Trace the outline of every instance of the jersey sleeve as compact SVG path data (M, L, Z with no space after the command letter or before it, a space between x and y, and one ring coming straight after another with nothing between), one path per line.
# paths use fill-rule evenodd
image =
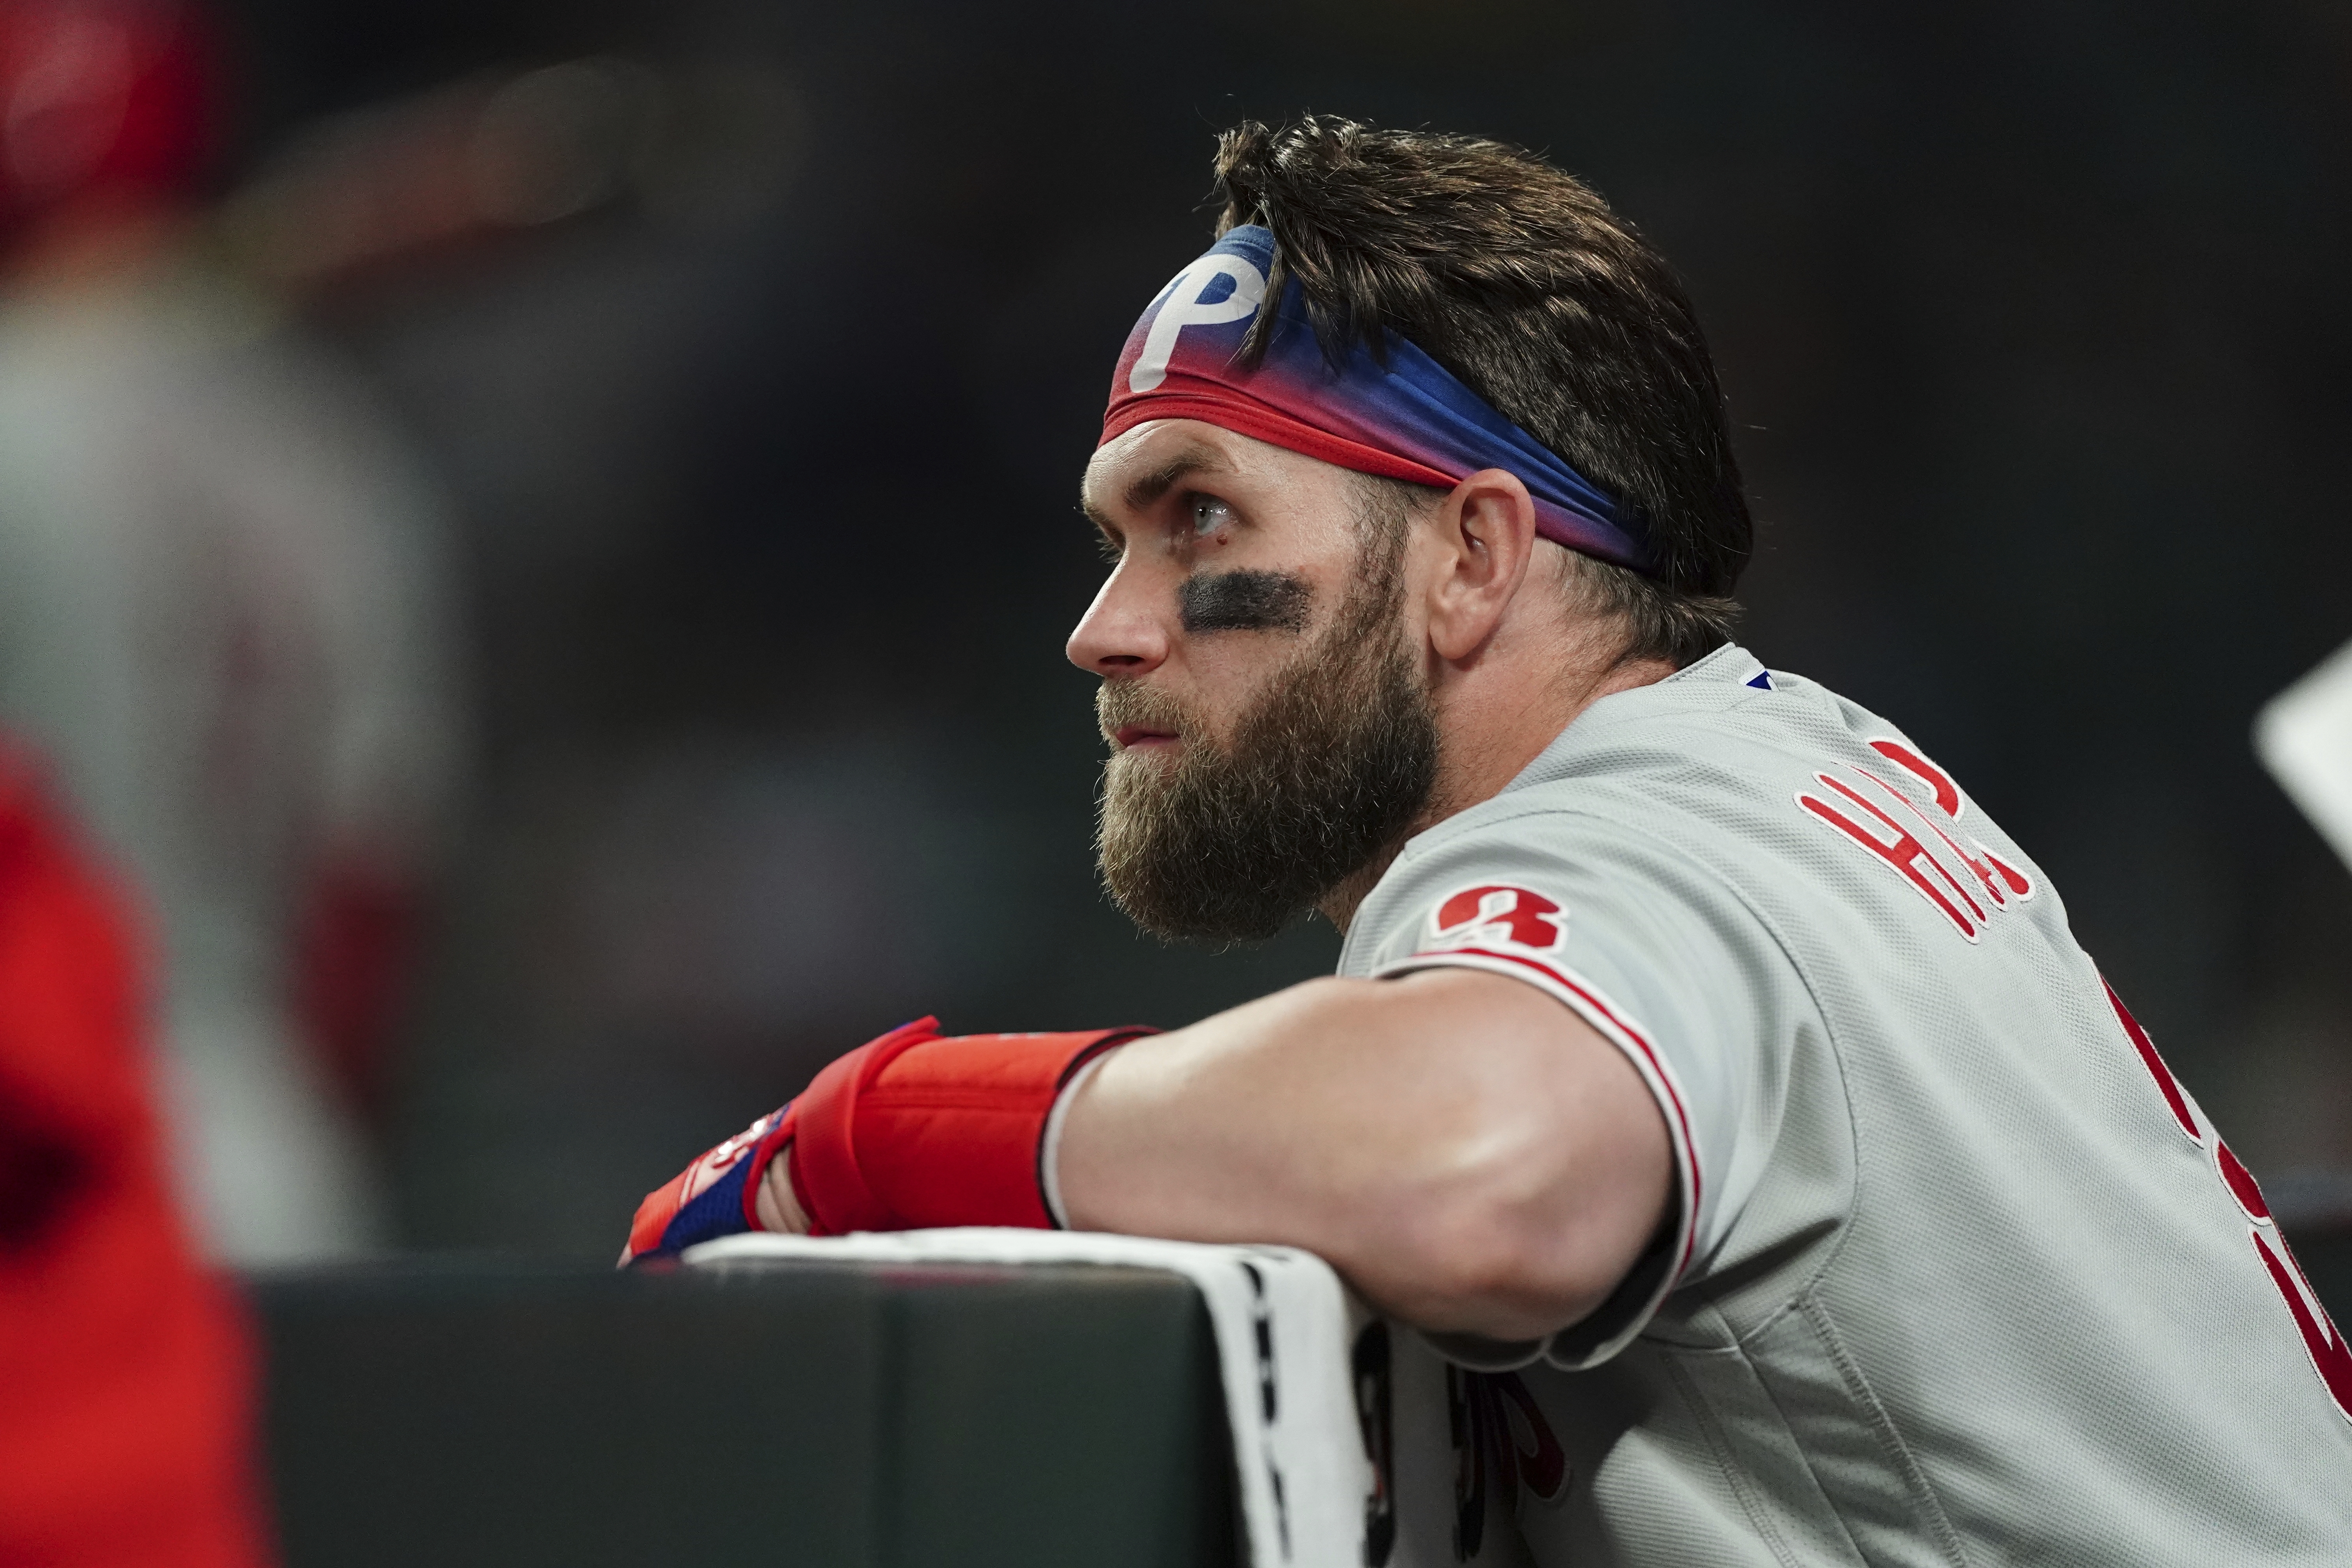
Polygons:
M1408 851L1360 914L1374 917L1370 947L1346 969L1380 979L1442 966L1474 968L1523 981L1563 1004L1622 1052L1656 1100L1673 1143L1678 1199L1662 1230L1609 1300L1584 1321L1513 1356L1507 1348L1440 1343L1440 1350L1468 1365L1547 1360L1572 1371L1608 1360L1642 1331L1668 1292L1712 1256L1760 1171L1764 1152L1748 1130L1759 1083L1777 1078L1768 1059L1765 995L1787 961L1768 931L1715 877L1680 854L1603 820L1549 810L1486 823Z

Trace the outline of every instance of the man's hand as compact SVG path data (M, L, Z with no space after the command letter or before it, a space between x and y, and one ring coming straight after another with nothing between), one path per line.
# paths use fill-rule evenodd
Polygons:
M818 1236L971 1224L1048 1227L1055 1224L1040 1178L1042 1146L1062 1089L1087 1061L1151 1030L1137 1026L1084 1031L942 1037L933 1017L923 1017L890 1031L828 1064L791 1104L709 1152L643 1200L622 1263L751 1229Z
M780 1156L792 1142L793 1105L788 1104L698 1157L678 1175L646 1194L637 1209L618 1264L625 1267L648 1255L675 1253L699 1242L757 1228L770 1228L763 1215L755 1211L754 1201L764 1200L766 1173L784 1163ZM797 1204L779 1214L798 1213Z
M1659 1104L1622 1051L1566 1006L1527 983L1455 967L1423 971L1397 980L1318 979L1110 1054L1078 1087L1063 1125L1058 1179L1073 1226L1201 1241L1292 1243L1326 1258L1378 1305L1423 1328L1520 1341L1540 1337L1589 1316L1636 1262L1675 1200L1674 1148Z

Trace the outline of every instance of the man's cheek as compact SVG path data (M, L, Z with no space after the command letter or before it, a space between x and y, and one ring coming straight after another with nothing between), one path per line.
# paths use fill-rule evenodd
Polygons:
M1188 635L1227 631L1271 631L1297 637L1307 627L1313 589L1303 574L1255 570L1236 570L1218 573L1198 573L1185 579L1177 591L1181 623Z

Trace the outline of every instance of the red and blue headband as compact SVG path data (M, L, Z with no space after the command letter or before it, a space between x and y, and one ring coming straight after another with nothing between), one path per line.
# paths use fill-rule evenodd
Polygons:
M1265 299L1276 240L1265 226L1236 226L1173 279L1139 319L1118 362L1102 434L1104 443L1147 421L1174 417L1200 420L1353 470L1447 489L1481 468L1500 468L1517 476L1534 499L1538 533L1569 548L1643 572L1655 565L1638 513L1621 504L1478 396L1412 343L1391 333L1383 364L1359 341L1335 367L1318 344L1296 279L1287 283L1264 358L1254 370L1238 363L1239 348Z

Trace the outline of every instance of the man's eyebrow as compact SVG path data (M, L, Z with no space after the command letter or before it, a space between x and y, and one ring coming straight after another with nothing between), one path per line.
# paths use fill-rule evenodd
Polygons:
M1202 471L1230 471L1230 468L1216 452L1206 447L1195 446L1180 450L1157 468L1142 475L1129 484L1123 499L1130 510L1141 510L1157 502L1181 480Z
M1191 446L1176 451L1157 467L1139 476L1129 484L1121 500L1130 512L1149 509L1185 479L1204 471L1232 471L1229 464L1213 449L1205 446ZM1115 533L1114 526L1102 510L1082 490L1081 510L1107 535Z

